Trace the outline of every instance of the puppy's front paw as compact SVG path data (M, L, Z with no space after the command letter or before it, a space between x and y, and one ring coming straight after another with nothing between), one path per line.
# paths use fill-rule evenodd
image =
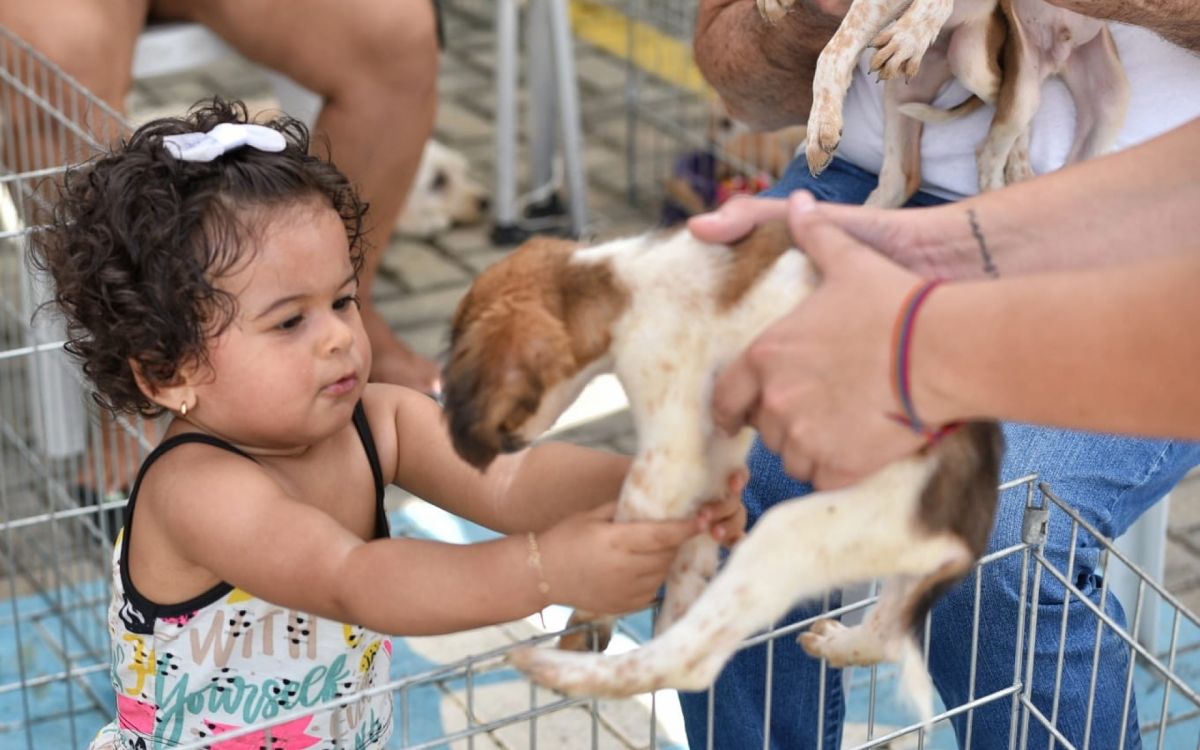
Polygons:
M888 80L903 74L906 81L910 81L917 73L923 57L936 35L930 36L914 29L912 24L904 23L906 17L902 17L899 21L877 35L871 46L877 49L871 60L871 70L878 72L879 79Z
M812 176L818 176L828 167L840 143L843 123L840 111L831 111L831 108L824 108L824 113L817 115L817 108L814 108L814 116L809 117L806 146L806 157Z
M796 0L757 0L757 6L762 17L772 23L776 23L786 15L794 4Z

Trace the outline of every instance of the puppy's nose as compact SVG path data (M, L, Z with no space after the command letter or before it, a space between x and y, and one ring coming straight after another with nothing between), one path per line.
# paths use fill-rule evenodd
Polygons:
M478 207L480 212L487 212L490 208L490 200L488 196L483 196L478 199Z
M517 452L525 448L529 444L519 436L508 433L504 433L501 437L501 451L505 453L512 453Z

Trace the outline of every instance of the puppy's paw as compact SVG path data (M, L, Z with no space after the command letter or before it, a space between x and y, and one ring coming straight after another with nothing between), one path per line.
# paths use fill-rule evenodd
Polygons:
M879 638L876 632L860 625L850 628L835 620L826 619L818 621L812 625L809 631L799 636L798 641L807 653L815 657L827 660L832 667L839 668L850 666L870 666L887 660L886 646Z
M806 157L812 176L818 176L829 166L841 140L843 122L840 111L821 116L810 117L808 127L806 146Z
M623 668L615 662L615 658L592 654L568 653L557 650L520 646L509 653L508 662L525 674L534 683L570 696L587 695L601 697L622 698L662 687L664 681L661 675L638 669L626 660Z
M791 9L796 0L757 0L757 6L761 16L768 21L772 23L776 23L784 17Z
M531 681L541 686L558 690L562 681L561 670L562 665L553 656L554 652L533 647L519 647L509 653L507 659L510 664L528 676Z
M881 182L868 196L863 205L865 206L879 208L899 208L907 201L902 184L898 190L893 185L886 185Z
M1018 144L1010 153L1005 165L1004 182L1010 185L1032 178L1034 174L1028 148Z
M996 190L1005 186L1006 179L1005 174L1007 162L1007 154L998 152L990 143L986 142L978 151L977 164L979 172L979 186L981 192Z
M913 30L913 24L905 24L905 16L877 36L870 46L877 49L871 60L870 69L877 72L880 79L887 80L903 75L906 81L910 81L918 72L923 56L936 35L928 36Z
M813 657L825 659L835 668L846 666L848 662L842 658L842 649L838 648L839 636L850 630L837 620L824 619L814 623L807 632L801 634L797 640L805 651Z

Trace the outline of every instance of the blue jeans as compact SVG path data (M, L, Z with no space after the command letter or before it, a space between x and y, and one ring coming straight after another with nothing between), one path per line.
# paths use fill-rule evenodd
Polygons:
M1141 439L1004 424L1007 449L1001 475L1004 482L1035 472L1107 537L1118 537L1146 510L1165 495L1200 458L1200 444ZM1023 568L1020 555L1008 555L983 566L975 697L1013 686L1015 666L1020 658L1022 680L1026 657L1016 654ZM800 750L817 747L822 663L806 655L791 637L776 639L772 646L770 748ZM714 685L713 747L724 750L764 748L768 648L765 643L739 652ZM945 704L952 708L968 702L976 578L972 578L951 590L932 611L929 651L930 673ZM1087 716L1098 620L1076 597L1071 597L1063 649L1063 675L1057 710L1057 729L1076 745L1081 745ZM1124 689L1129 657L1127 648L1105 627L1101 643L1091 731L1091 747L1116 747L1124 710ZM1042 576L1032 698L1045 717L1052 714L1065 588L1049 575ZM770 194L781 196L803 187L827 202L861 203L876 184L876 176L836 159L820 179L813 179L800 157ZM812 487L787 477L779 458L758 442L750 454L751 479L745 493L751 524L771 505L812 491ZM1008 749L1012 703L1007 697L975 709L971 734L971 748ZM989 549L1000 550L1021 542L1026 488L1020 487L1002 493ZM1074 578L1079 589L1099 605L1101 547L1082 531L1075 541ZM844 701L841 673L824 667L824 749L840 748ZM690 748L707 748L709 695L705 693L680 693ZM1045 554L1058 570L1068 571L1072 522L1063 512L1052 512ZM1046 748L1050 735L1031 719L1028 748ZM1131 708L1125 748L1141 748L1135 708ZM791 612L781 626L817 615L819 605L804 605ZM1114 596L1106 598L1107 614L1124 624L1124 613ZM960 746L965 744L966 713L952 720ZM936 205L942 199L919 192L908 205Z

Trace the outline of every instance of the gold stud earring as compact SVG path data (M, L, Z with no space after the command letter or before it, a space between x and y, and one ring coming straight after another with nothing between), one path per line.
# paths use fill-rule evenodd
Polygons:
M182 417L186 417L188 412L188 405L186 401L181 403L180 414Z

